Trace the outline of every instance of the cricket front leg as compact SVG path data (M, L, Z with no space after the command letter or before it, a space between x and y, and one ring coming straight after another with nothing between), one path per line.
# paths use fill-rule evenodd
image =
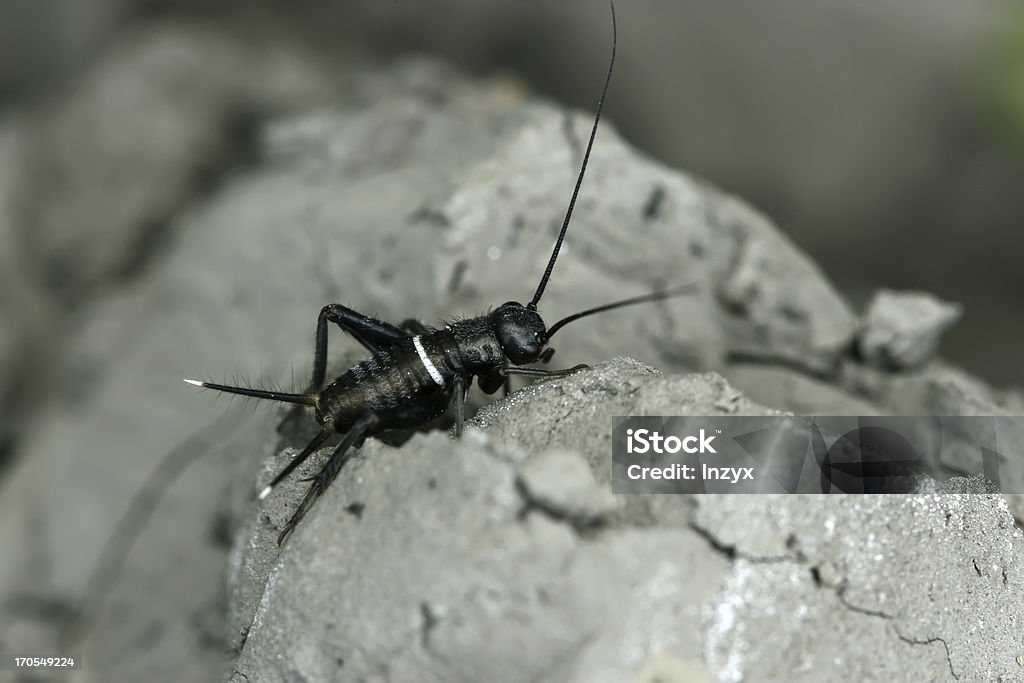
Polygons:
M465 404L468 388L468 384L465 378L460 375L456 377L453 383L453 387L455 406L455 438L461 438L464 426L465 408Z
M517 375L539 377L546 377L563 376L573 374L581 370L587 369L591 366L584 364L580 364L567 369L551 371L539 368L511 366L503 368L498 373L504 376Z

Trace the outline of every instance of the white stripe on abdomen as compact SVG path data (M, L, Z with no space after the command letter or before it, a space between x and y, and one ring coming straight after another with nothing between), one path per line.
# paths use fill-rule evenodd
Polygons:
M441 387L445 386L444 378L428 356L420 340L420 336L414 336L413 341L416 350L423 365L435 383Z

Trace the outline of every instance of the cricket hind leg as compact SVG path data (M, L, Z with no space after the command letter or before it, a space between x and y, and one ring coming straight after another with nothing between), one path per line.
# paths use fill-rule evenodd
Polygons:
M323 445L323 444L334 432L333 428L324 427L310 442L306 447L287 464L259 494L261 500L271 493L271 491L293 471L305 461L309 456Z
M393 344L407 337L407 333L392 324L369 317L339 304L328 304L321 309L317 320L313 375L307 391L312 392L318 391L322 388L326 374L327 354L327 323L332 322L355 339L371 353L377 353L380 347Z
M421 402L405 405L382 413L368 412L363 414L353 425L318 473L309 479L311 483L298 507L281 532L278 538L278 544L283 545L297 525L316 501L331 484L350 457L354 448L368 438L386 430L402 429L414 426L420 426L444 412L451 398L451 394L437 394Z
M362 443L380 424L380 418L374 413L367 413L355 423L318 473L309 479L311 483L299 505L278 536L277 543L282 547L297 525L307 513L314 503L332 483L343 466L351 456L355 446ZM293 462L285 469L289 471L298 465Z

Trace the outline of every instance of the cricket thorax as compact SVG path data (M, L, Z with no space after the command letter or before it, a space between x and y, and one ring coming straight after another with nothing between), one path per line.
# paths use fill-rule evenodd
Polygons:
M467 373L473 375L490 375L504 366L504 357L501 346L491 323L490 316L486 315L473 318L459 320L451 324L449 328L459 352L460 359Z

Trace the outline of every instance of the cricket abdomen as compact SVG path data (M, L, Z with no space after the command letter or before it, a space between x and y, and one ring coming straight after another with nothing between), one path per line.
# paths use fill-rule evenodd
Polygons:
M358 419L369 412L375 413L388 428L405 428L419 425L442 414L451 401L454 379L461 370L457 355L452 353L452 347L445 344L447 331L441 330L430 334L404 339L393 345L380 349L377 353L358 363L336 379L321 392L317 407L317 419L322 423L333 421L336 432L344 432Z

